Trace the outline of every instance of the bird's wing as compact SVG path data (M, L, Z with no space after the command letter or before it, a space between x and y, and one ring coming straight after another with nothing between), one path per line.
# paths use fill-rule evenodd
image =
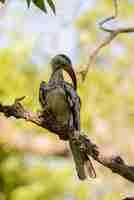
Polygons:
M65 82L64 81L63 86L65 93L66 98L72 111L73 119L73 123L75 130L80 130L80 110L81 104L80 99L74 88L69 84Z
M39 91L39 101L43 109L46 103L46 93L48 89L47 88L47 83L44 81L43 80L40 84Z

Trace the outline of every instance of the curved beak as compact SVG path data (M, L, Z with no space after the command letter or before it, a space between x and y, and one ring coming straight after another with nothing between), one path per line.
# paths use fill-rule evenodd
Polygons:
M77 81L75 73L73 69L72 65L68 65L68 67L64 67L63 65L63 68L70 76L72 80L74 87L75 91L77 88Z

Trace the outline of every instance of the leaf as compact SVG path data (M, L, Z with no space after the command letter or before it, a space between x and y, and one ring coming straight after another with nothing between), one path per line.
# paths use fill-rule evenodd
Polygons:
M47 0L47 2L55 15L56 15L56 11L55 6L52 0Z
M0 0L1 3L5 3L5 0Z
M30 6L31 0L26 0L27 2L28 9Z
M46 13L47 13L47 10L45 5L44 0L32 0L35 5Z

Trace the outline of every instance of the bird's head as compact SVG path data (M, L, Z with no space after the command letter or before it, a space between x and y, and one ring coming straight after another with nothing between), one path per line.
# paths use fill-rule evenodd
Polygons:
M70 76L73 82L74 88L77 89L77 82L75 73L73 69L71 61L67 56L63 54L58 54L60 55L56 55L52 60L51 63L53 72L57 71L58 69L62 69L66 71Z

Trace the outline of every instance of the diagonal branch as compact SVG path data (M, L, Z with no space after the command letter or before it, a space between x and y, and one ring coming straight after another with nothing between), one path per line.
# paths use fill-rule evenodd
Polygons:
M115 39L119 34L126 33L133 33L134 31L134 27L127 27L117 28L111 29L103 25L105 25L110 21L116 19L116 18L118 15L118 4L117 0L113 0L114 8L114 14L112 16L108 17L99 23L99 27L101 30L106 32L110 34L102 41L98 44L89 56L88 63L85 69L78 72L81 76L83 81L84 81L88 72L96 58L101 49L110 44L114 38Z
M41 127L48 129L48 130L57 134L58 134L59 137L64 140L67 140L67 135L69 132L73 132L73 129L70 128L70 129L64 125L59 125L53 117L48 113L47 112L42 114L43 113L37 112L35 113L30 110L24 108L20 102L21 101L25 98L23 97L22 97L15 100L14 104L10 105L5 105L0 104L0 112L4 113L6 117L14 116L15 118L22 119L26 119L24 120L29 121Z
M4 105L0 104L0 112L5 113L3 114L7 117L11 117L12 116L19 119L24 119L44 128L45 128L57 134L61 139L66 140L71 139L75 140L78 145L80 145L81 150L85 152L91 156L91 157L104 166L112 170L112 172L116 173L128 180L132 182L134 182L134 166L130 166L126 164L124 160L119 156L107 156L93 143L90 140L86 135L80 134L79 136L74 134L76 133L75 132L69 128L64 126L63 125L58 123L57 123L54 118L53 120L49 113L46 113L46 115L42 115L42 114L37 112L37 113L30 111L24 108L20 102L21 99L22 101L22 98L18 98L20 99L15 100L14 104L10 105Z

